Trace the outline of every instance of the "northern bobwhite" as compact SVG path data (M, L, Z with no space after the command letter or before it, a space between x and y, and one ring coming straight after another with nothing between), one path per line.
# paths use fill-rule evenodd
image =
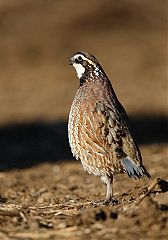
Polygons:
M107 189L105 202L108 203L113 201L113 175L120 173L127 173L129 177L138 178L138 179L144 176L150 177L150 175L142 164L142 160L140 152L130 132L127 114L117 98L110 81L96 58L92 55L84 51L80 51L73 55L70 60L70 64L76 69L77 75L80 81L80 85L78 89L70 110L68 127L69 141L72 152L76 159L80 159L84 169L90 173L101 177L101 180L107 185Z

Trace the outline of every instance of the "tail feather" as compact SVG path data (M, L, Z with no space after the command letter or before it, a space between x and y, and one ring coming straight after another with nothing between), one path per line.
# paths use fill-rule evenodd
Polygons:
M133 176L136 180L138 177L138 179L143 177L146 176L149 178L150 178L150 175L144 167L143 165L138 165L132 160L128 157L126 157L126 158L122 160L122 163L125 170L128 175L128 176L132 178Z

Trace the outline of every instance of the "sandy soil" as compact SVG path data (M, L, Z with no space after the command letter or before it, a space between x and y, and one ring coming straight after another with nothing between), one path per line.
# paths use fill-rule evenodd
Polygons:
M143 1L123 0L118 2L109 0L94 0L86 4L87 1L64 0L60 1L50 0L35 1L31 0L0 0L0 7L0 162L0 239L40 239L73 239L166 239L168 226L167 220L168 214L168 158L167 109L168 103L167 74L166 33L167 29L166 18L166 1ZM152 180L144 179L139 181L131 179L125 175L116 176L114 186L115 196L120 202L113 206L96 206L91 202L105 198L105 188L99 179L84 172L80 163L73 159L68 145L67 130L67 119L71 103L78 85L78 81L73 70L67 64L70 56L75 52L82 49L90 51L98 58L111 80L118 96L125 107L130 117L133 133L140 147L144 160L144 164L152 176Z

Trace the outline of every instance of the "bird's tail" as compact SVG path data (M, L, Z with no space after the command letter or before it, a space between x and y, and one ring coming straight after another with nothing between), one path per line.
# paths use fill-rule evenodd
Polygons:
M149 178L151 177L150 175L142 164L141 165L137 164L131 159L128 157L127 157L123 159L122 162L125 172L129 175L128 176L132 178L133 176L136 180L138 177L138 179L143 177L146 176Z

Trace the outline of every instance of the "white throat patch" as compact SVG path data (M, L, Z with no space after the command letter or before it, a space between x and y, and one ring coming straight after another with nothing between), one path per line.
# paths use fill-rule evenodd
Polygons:
M73 67L74 67L77 73L78 78L80 79L83 75L85 71L85 69L81 64L73 63Z

